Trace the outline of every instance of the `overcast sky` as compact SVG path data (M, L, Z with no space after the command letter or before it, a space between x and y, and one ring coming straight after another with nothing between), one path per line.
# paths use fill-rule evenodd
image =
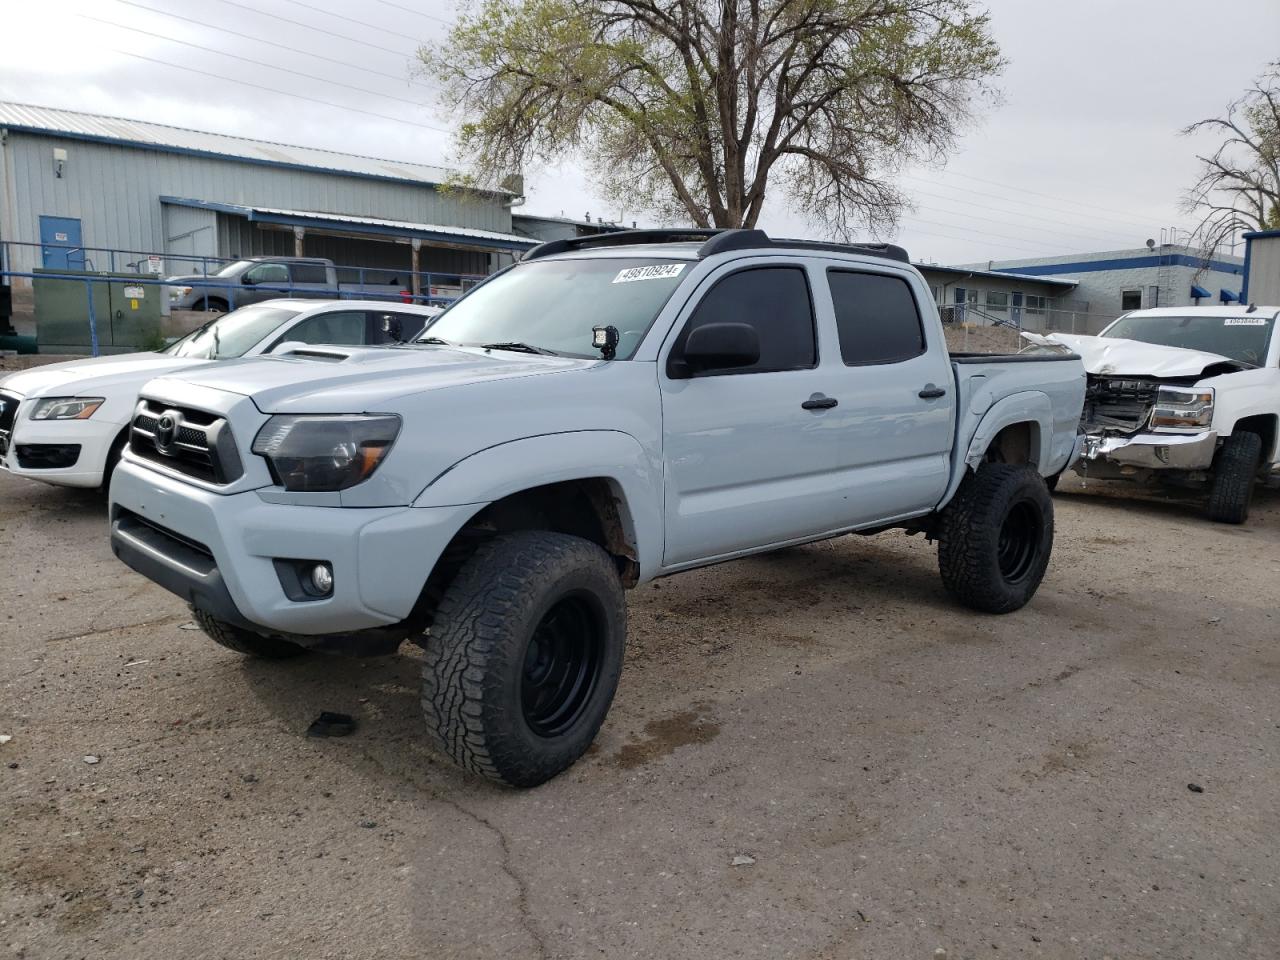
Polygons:
M1280 51L1280 0L1144 0L989 0L996 35L1011 64L999 82L1005 101L964 137L943 170L912 170L901 181L914 203L896 237L917 259L962 262L1132 247L1188 224L1177 199L1195 177L1195 142L1177 135L1179 127L1221 111ZM404 160L450 165L449 124L455 119L436 109L429 84L409 79L416 45L443 36L458 7L452 0L368 0L360 5L330 0L3 0L6 47L0 62L0 98ZM643 211L606 209L571 161L558 169L527 171L528 212L646 222ZM783 235L806 232L803 214L775 197L761 226Z

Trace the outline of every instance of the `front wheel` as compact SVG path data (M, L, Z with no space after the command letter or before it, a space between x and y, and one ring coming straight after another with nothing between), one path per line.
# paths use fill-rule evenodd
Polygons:
M954 498L941 513L938 532L940 573L947 589L960 603L977 610L993 613L1008 613L1023 607L1036 592L1049 562L1053 539L1053 504L1048 488L1034 467L989 463L965 478Z
M1239 524L1246 522L1262 454L1262 439L1257 433L1239 432L1228 436L1215 457L1207 512L1210 519L1217 522Z
M519 788L539 785L571 766L589 748L611 704L622 666L627 613L621 583L613 560L598 545L577 537L542 531L522 531L499 536L482 544L463 565L439 603L425 646L422 703L427 725L437 748L468 770Z

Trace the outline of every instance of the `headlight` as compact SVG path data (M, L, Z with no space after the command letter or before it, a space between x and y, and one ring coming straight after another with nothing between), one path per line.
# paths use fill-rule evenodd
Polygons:
M371 476L388 452L400 429L400 417L393 415L344 415L340 416L278 415L272 417L259 431L252 446L252 452L266 458L275 480L290 491L338 491L354 486Z
M50 398L39 401L32 410L30 416L31 420L80 420L89 418L104 402L104 398Z
M1159 388L1158 397L1150 419L1153 430L1168 432L1192 432L1209 426L1212 420L1214 405L1214 392L1212 388L1181 387L1164 385Z

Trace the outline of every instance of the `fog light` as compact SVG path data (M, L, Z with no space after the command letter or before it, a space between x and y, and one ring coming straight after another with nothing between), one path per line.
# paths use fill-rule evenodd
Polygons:
M333 584L333 575L331 567L325 563L320 563L315 565L310 574L312 584L319 593L327 595L332 592Z

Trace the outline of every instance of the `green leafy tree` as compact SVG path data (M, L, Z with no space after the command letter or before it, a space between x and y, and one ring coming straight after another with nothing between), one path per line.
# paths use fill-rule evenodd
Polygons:
M1280 229L1280 61L1271 64L1244 95L1229 105L1224 116L1198 121L1183 129L1184 136L1208 131L1222 139L1211 154L1197 156L1200 166L1199 178L1184 198L1184 209L1200 218L1195 232L1206 252L1230 244L1239 231Z
M859 225L881 230L893 225L905 200L892 181L904 163L940 161L984 102L996 98L991 83L1004 65L986 17L965 0L483 0L440 43L419 51L426 72L441 82L446 107L462 118L456 146L478 182L493 182L537 164L578 157L614 206L651 212L662 221L720 227L751 227L757 223L770 188L779 188L793 208L833 235L847 236Z

